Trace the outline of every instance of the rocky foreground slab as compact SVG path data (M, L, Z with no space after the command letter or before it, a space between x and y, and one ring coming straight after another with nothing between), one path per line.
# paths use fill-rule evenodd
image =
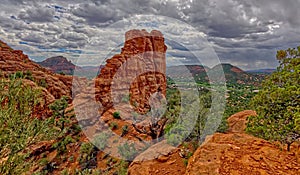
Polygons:
M180 149L169 146L164 142L156 144L137 157L135 161L130 166L128 172L131 175L151 175L155 174L168 175L166 174L178 175L182 174L189 175L239 175L243 174L256 175L296 175L300 174L300 161L297 162L297 156L295 152L288 152L269 142L268 141L245 134L244 131L246 125L247 117L256 115L255 111L246 110L233 115L228 120L230 133L218 133L207 137L204 143L200 146L189 160L187 167L184 166L182 157L180 157L181 151ZM166 156L160 149L171 150ZM147 159L150 156L154 156L152 161Z

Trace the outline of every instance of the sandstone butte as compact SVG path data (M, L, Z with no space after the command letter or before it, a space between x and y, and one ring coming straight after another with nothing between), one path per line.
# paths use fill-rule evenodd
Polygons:
M111 108L114 104L119 102L124 96L129 95L131 104L136 107L134 109L140 113L145 113L150 109L149 100L150 96L155 92L159 92L165 95L166 93L166 52L167 48L164 42L164 38L161 32L154 30L149 33L145 30L131 30L125 33L125 43L120 54L115 55L111 58L107 60L104 68L102 68L100 73L96 80L96 99L101 102L105 110ZM129 94L125 93L129 91Z

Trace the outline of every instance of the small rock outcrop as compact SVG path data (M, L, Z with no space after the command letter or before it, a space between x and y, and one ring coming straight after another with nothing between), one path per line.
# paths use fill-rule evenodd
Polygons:
M256 111L249 110L245 110L237 113L229 117L227 120L229 127L229 132L240 133L244 133L244 132L246 128L247 118L251 116L257 116Z
M167 47L164 42L164 38L161 32L153 30L149 33L144 30L131 30L125 33L125 43L120 54L115 55L106 61L105 67L101 69L100 75L96 78L96 100L101 102L103 106L106 110L113 107L114 103L118 103L123 98L129 98L130 103L134 106L136 111L140 113L146 113L150 108L149 99L153 93L158 92L162 93L164 96L166 93L166 78L165 74L166 70L166 58L165 56Z
M156 174L165 175L169 174L176 175L184 174L186 168L183 161L179 154L180 150L181 149L168 145L165 140L154 145L149 148L144 152L137 156L134 160L130 165L128 171L128 175L151 175Z

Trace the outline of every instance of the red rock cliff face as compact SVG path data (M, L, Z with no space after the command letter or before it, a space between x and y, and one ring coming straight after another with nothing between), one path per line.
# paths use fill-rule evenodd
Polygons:
M149 99L153 93L158 92L166 96L166 79L165 75L166 69L166 58L165 54L167 48L164 42L164 38L161 32L154 30L149 33L144 30L131 30L125 33L125 42L123 47L121 53L114 56L106 61L106 65L103 69L102 67L100 75L96 78L96 99L101 102L104 108L108 109L112 107L127 95L131 103L139 113L145 113L150 110Z
M0 72L6 76L8 76L18 71L24 72L24 73L28 71L31 72L33 78L36 83L40 85L42 83L46 90L54 97L51 99L58 99L64 96L71 96L72 80L74 79L70 76L66 76L55 74L45 68L42 67L30 60L27 55L23 54L23 51L18 50L14 50L5 43L0 40Z

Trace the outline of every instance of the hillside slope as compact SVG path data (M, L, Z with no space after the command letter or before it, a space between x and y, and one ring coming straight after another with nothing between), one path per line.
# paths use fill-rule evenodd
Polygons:
M44 68L30 60L27 55L23 54L23 51L15 50L10 47L4 42L0 41L0 71L7 77L14 73L19 72L25 74L29 74L32 80L39 85L45 88L52 94L55 99L59 99L63 96L67 96L71 97L72 77L70 76L65 76L53 73L45 68Z
M263 77L260 77L253 74L250 74L237 67L227 63L223 63L213 67L213 68L209 70L209 74L211 75L213 80L217 82L222 81L222 82L225 81L228 83L234 83L248 85L258 85L262 81ZM224 75L225 75L225 79L224 80L224 76L221 76L223 71Z

